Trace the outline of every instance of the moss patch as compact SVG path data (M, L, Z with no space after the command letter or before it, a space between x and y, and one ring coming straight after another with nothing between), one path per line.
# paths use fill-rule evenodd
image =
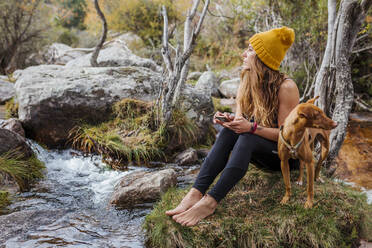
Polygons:
M231 108L232 107L226 106L224 106L220 104L220 98L212 97L212 99L215 113L216 111L225 112L233 112Z
M74 148L90 153L95 153L102 154L105 161L115 169L125 169L128 162L149 166L149 162L154 160L167 162L169 157L175 152L198 143L199 129L195 122L187 118L184 112L178 109L174 110L171 121L167 129L160 125L156 117L157 110L152 103L134 99L125 98L113 105L113 118L106 122L96 125L81 124L75 127L69 132L69 141Z
M5 105L6 113L5 117L6 119L13 118L18 118L18 103L16 103L14 102L14 98L12 98L6 102Z
M169 189L155 206L153 211L145 218L144 228L148 238L147 242L150 247L283 247L357 247L360 238L366 239L371 238L371 221L372 207L366 203L366 196L345 185L326 179L324 184L315 183L314 207L308 210L303 207L306 200L306 186L299 186L292 183L292 198L288 205L281 205L280 201L284 194L285 190L281 172L269 172L260 170L251 165L246 175L229 193L220 203L214 214L201 221L198 225L191 227L183 227L164 214L165 211L176 207L189 189ZM292 182L298 177L298 171L292 171L291 176Z
M6 191L0 191L0 215L2 211L2 209L3 209L10 204L9 195L10 194Z
M195 86L198 80L190 79L186 81L186 83L191 85Z

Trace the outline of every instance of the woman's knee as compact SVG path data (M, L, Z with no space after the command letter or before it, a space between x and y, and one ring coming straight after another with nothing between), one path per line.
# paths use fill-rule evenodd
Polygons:
M257 139L257 135L256 135L246 132L247 133L242 133L239 137L238 141L240 145L244 147L244 149L252 149L256 146L258 141Z
M237 139L239 135L239 134L236 133L232 130L226 127L223 127L219 133L217 134L217 138L220 139Z

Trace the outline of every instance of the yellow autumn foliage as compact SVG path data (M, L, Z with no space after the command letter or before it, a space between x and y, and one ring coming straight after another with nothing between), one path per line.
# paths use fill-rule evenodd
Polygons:
M169 22L182 21L187 10L190 6L191 2L186 0L134 0L130 1L124 0L112 0L110 1L102 0L98 2L106 18L109 30L123 32L132 31L141 37L148 46L152 43L156 45L160 42L162 33L163 21L161 13L161 6L165 5L167 9ZM102 26L101 22L95 10L93 2L88 1L87 4L87 14L84 22L90 32L97 34L101 32Z

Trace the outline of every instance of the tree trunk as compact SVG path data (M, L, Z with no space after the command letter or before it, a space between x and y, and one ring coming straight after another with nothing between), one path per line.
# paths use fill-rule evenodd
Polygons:
M328 170L330 176L335 168L330 168L333 160L336 157L345 137L348 120L354 97L353 85L351 79L351 69L349 59L358 33L366 16L366 14L371 5L372 0L364 0L361 2L358 0L343 0L340 4L339 11L336 10L336 0L328 0L328 40L321 67L316 77L314 92L314 96L320 96L316 103L327 115L332 117L333 120L338 122L337 128L333 129L330 136L330 150L329 155L325 162L325 166Z
M162 13L164 20L164 24L162 44L162 48L161 50L166 69L165 78L156 103L161 105L161 121L166 127L171 119L172 111L178 104L179 96L186 80L189 67L189 58L196 44L196 39L199 33L209 5L209 0L206 0L198 22L196 26L192 27L191 24L196 13L200 0L194 0L193 5L187 16L185 23L183 51L181 53L180 44L178 44L176 48L172 48L175 50L175 57L172 62L169 50L168 33L168 16L164 5L162 8Z
M97 58L102 47L106 39L107 33L107 23L105 17L100 8L98 4L98 0L94 0L95 8L100 18L101 18L103 27L102 34L100 41L97 45L91 57L90 62L92 67L98 67Z

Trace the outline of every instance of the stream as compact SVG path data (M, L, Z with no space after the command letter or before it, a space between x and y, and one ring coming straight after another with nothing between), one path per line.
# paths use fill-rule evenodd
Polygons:
M30 192L17 194L9 207L11 213L4 215L0 215L0 248L62 247L116 247L129 248L145 247L145 241L144 232L141 227L145 217L152 209L153 204L145 204L130 210L124 209L118 210L108 204L110 197L115 185L121 177L136 170L153 170L145 167L129 166L127 171L114 171L101 161L101 157L97 155L84 156L82 152L73 149L59 150L46 150L30 139L26 139L38 157L46 165L45 176ZM182 188L195 179L185 176L179 178L178 186ZM363 191L367 193L369 203L372 203L372 190L363 188ZM197 170L201 165L197 165L187 170ZM180 170L178 166L174 166L175 170Z
M40 160L46 163L46 177L31 191L17 195L10 207L11 214L0 216L0 222L4 222L3 218L7 218L5 230L1 230L0 241L0 247L20 247L25 248L30 247L54 247L58 246L75 247L144 247L144 234L141 228L145 215L151 211L151 205L131 210L117 210L107 203L115 185L123 175L134 170L144 170L146 167L129 167L129 171L123 172L111 170L102 162L100 156L93 156L85 157L78 151L72 149L62 150L45 150L35 142L29 139L28 141Z

